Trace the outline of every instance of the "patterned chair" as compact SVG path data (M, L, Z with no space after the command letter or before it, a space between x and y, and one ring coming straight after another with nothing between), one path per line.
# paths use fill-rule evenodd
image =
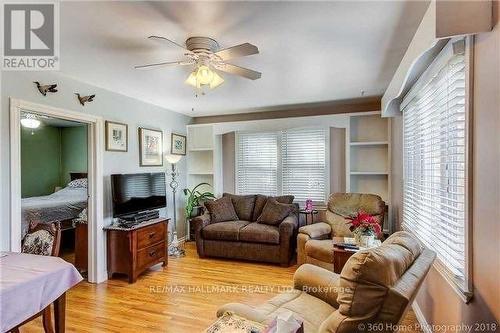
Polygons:
M58 256L59 254L61 232L60 223L58 222L48 224L38 223L37 221L33 220L30 224L28 232L24 238L22 244L21 252L31 254L49 256ZM25 323L30 321L34 318L41 316L45 333L50 333L54 332L52 325L50 307L50 305L43 310L15 328L11 330L11 332L18 333L21 326Z
M47 224L32 222L29 230L22 243L22 248L21 252L30 254L50 256L59 256L60 238L61 232L60 227L60 223L58 222Z

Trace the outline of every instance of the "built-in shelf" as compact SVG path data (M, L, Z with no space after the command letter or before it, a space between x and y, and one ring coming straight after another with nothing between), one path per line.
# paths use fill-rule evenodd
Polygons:
M391 157L390 151L391 147L390 140L390 120L381 117L379 113L369 113L353 115L349 117L349 128L346 146L346 157L348 166L346 171L346 188L348 192L378 194L389 206L388 215L383 230L389 232L394 230L392 223L392 216L390 204L391 195L391 167L390 163Z
M388 142L386 141L368 141L364 142L360 141L362 142L350 142L350 145L353 146L369 146L384 145L388 145Z
M374 171L351 171L350 174L353 175L388 175L388 172L386 172L380 171L382 172Z

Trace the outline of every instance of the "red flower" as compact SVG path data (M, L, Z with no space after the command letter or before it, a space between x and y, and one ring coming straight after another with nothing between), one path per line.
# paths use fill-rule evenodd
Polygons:
M380 225L376 219L371 215L363 211L359 211L354 217L348 217L350 226L351 231L358 229L365 231L372 230L376 235L380 235L382 231Z

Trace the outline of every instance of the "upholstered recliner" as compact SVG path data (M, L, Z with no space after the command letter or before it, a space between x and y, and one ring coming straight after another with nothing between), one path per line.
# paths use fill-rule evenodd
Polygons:
M405 315L411 304L435 257L435 253L427 249L422 249L418 241L410 233L401 231L393 234L380 247L359 251L350 258L339 275L325 269L309 264L301 265L294 275L294 289L290 292L280 294L261 306L255 308L244 304L233 303L225 305L218 310L217 316L229 311L251 320L263 323L270 323L279 313L290 312L303 320L305 333L343 333L368 332L371 324L377 324L377 332L394 332L395 328Z
M330 195L327 206L325 222L319 222L309 225L300 228L297 238L297 258L298 264L309 263L333 271L333 242L330 240L334 237L354 237L350 230L347 217L352 216L358 212L363 211L373 216L380 224L383 227L385 213L385 203L380 196L372 194L350 193L335 193Z

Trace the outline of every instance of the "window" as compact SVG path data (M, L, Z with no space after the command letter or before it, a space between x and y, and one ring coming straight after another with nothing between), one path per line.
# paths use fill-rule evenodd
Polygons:
M266 133L237 133L236 193L241 194L258 194L272 195L293 194L297 202L304 202L307 198L320 203L325 203L327 192L327 159L326 155L327 143L327 130L315 128L313 129L297 129Z
M247 133L238 135L237 151L236 192L240 194L251 194L278 195L277 183L278 155L278 133Z
M293 194L298 202L305 202L307 198L317 202L324 202L326 194L326 137L324 129L308 129L304 130L297 130L283 131L281 138L282 170L282 194Z
M453 44L449 43L416 83L404 99L401 105L403 114L404 164L403 227L417 235L426 246L437 253L437 266L452 283L466 296L470 293L467 253L467 173L466 158L467 154L466 88L466 64L464 54L453 54Z

